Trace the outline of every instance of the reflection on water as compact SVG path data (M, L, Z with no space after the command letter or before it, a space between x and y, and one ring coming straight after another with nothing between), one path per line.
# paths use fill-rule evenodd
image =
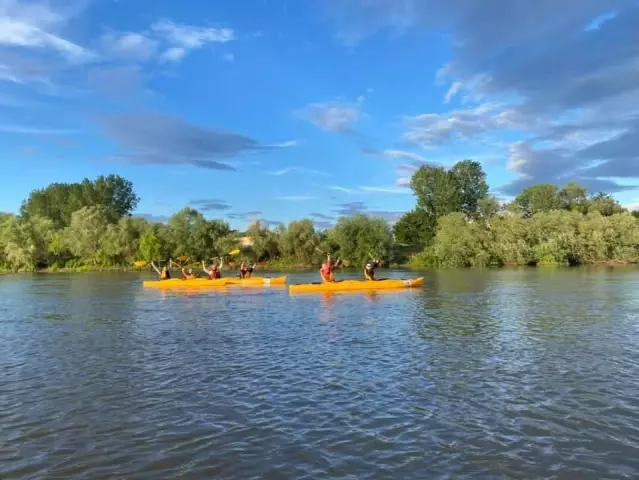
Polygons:
M639 274L633 269L521 269L515 270L426 272L423 290L288 295L286 288L235 288L171 291L143 290L138 275L116 274L48 275L0 277L0 424L0 478L351 478L639 478L639 290ZM316 275L291 275L291 282L310 282Z

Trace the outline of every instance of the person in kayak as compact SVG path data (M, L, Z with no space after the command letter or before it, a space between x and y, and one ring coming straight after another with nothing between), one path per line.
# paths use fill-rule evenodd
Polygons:
M250 279L253 272L256 265L257 264L253 264L253 266L249 266L244 262L242 262L240 266L240 279Z
M183 280L192 280L197 278L192 268L189 268L186 272L184 268L181 268L182 272Z
M221 278L221 274L220 272L222 264L221 261L219 268L217 264L213 263L210 266L208 270L206 267L204 261L202 261L202 267L203 271L207 274L210 280L219 279Z
M366 264L364 271L364 276L367 281L374 281L376 280L375 271L377 267L378 269L380 262L380 261L376 259L372 259L371 261Z
M170 271L169 270L166 265L161 270L153 263L155 262L151 262L151 265L156 272L159 276L161 281L171 279Z
M332 260L331 254L329 253L326 260L322 266L320 270L320 274L322 281L326 283L330 283L335 282L335 272L339 267L341 263L340 259L333 263Z

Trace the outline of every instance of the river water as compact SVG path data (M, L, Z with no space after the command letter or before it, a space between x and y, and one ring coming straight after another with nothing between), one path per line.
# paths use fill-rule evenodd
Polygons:
M364 478L591 479L639 478L639 271L632 269L513 270L427 272L423 289L388 293L290 296L285 289L231 289L227 291L166 293L142 289L140 276L132 274L61 274L0 277L0 479L99 479L230 478L239 479ZM294 282L315 279L315 273L289 276Z

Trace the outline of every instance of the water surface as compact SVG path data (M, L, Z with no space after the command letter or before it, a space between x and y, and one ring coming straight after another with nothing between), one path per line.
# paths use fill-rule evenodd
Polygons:
M424 288L416 291L289 296L285 289L232 289L207 292L164 292L142 289L139 275L97 274L0 276L0 479L65 478L107 479L296 478L487 478L639 478L639 272L633 269L492 270L426 272ZM291 281L309 281L317 275L291 275Z

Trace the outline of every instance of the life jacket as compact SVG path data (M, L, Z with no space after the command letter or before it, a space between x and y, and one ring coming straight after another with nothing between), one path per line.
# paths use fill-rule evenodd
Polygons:
M210 280L219 279L221 278L221 274L219 270L211 270L209 277Z
M169 270L165 267L161 270L160 279L160 280L164 280L169 279L171 278Z
M320 270L320 274L323 282L335 282L334 269L330 264L326 264L323 264Z
M250 278L250 276L248 268L245 266L244 266L240 268L240 279L249 278Z
M378 263L374 262L370 263L369 263L365 266L364 273L365 280L372 281L376 280L375 275L375 269L378 267Z

